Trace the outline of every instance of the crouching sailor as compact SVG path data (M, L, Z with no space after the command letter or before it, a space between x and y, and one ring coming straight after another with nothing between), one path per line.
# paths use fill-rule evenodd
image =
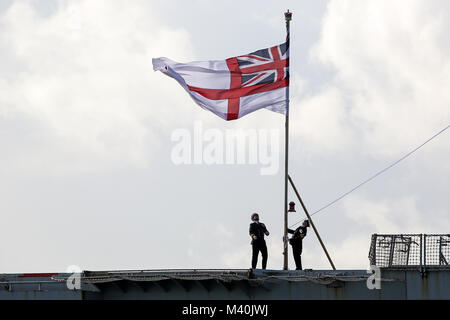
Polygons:
M293 234L293 235L289 240L289 242L292 246L293 255L295 262L296 266L296 270L302 270L302 264L301 260L302 248L303 245L302 242L307 233L307 227L309 227L309 220L304 220L301 226L294 230L290 229L287 229L288 233Z

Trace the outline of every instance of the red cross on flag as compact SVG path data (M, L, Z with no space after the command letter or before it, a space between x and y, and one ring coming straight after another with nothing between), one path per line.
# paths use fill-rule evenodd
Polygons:
M232 120L240 118L247 114L262 108L285 114L288 96L287 89L289 82L289 71L288 42L280 45L256 51L252 53L223 60L201 61L186 63L179 63L166 58L160 58L152 59L154 70L162 72L178 81L196 103L202 107L214 113L225 120Z

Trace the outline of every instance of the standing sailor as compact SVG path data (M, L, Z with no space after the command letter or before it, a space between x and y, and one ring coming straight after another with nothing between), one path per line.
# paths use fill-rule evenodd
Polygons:
M293 234L293 236L289 239L289 243L292 245L293 255L295 262L296 266L296 270L302 270L301 256L302 252L302 242L307 233L307 227L309 227L309 220L304 220L301 226L294 230L290 229L287 229L288 233Z
M262 257L262 269L266 269L268 255L266 243L264 239L264 235L269 236L269 232L264 224L259 222L259 216L257 213L253 213L251 217L252 223L250 224L249 233L252 239L251 243L252 245L252 269L256 269L259 251L261 251Z

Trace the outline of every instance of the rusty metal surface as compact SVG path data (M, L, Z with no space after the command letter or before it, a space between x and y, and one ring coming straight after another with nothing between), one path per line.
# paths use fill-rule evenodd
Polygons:
M69 290L65 282L71 275L66 273L32 276L25 276L18 274L0 274L0 299L153 299L209 299L220 300L233 299L237 300L268 299L332 299L450 299L450 269L437 266L422 271L410 269L386 268L381 269L381 290L368 290L366 283L369 275L366 270L308 270L304 271L232 269L162 270L89 271L84 271L81 276L81 290Z

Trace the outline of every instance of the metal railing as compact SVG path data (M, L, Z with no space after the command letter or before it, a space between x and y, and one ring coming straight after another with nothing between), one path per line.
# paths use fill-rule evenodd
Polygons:
M416 267L439 266L449 266L450 260L450 234L398 234L394 235L378 234L372 234L371 244L369 252L369 260L371 265L375 265L381 267Z

